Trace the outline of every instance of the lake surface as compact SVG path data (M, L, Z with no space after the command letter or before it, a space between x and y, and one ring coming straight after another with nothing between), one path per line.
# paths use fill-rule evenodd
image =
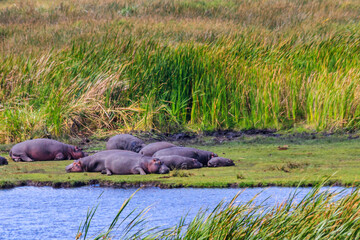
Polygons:
M124 189L104 188L92 186L78 188L66 189L56 189L49 187L21 187L5 190L0 190L0 239L74 239L81 222L85 220L88 209L100 204L90 227L90 236L100 232L109 226L122 204L136 189ZM261 192L256 199L256 203L264 205L273 205L281 202L288 198L289 194L293 193L296 188L274 187L267 188L235 189L206 189L190 188L170 189L150 188L142 189L136 194L124 211L124 217L135 209L142 210L147 207L152 206L146 215L148 222L148 227L162 226L164 228L176 225L182 217L188 214L187 220L194 217L199 210L206 208L213 209L221 200L230 201L239 191L243 191L237 200L241 203L245 203ZM296 197L297 201L301 200L312 188L300 188ZM330 191L340 191L345 188L332 187ZM345 189L344 194L350 193L351 189Z

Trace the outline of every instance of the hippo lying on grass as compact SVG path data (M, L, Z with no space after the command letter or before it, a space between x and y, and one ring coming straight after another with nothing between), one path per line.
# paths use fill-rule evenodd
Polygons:
M139 174L144 175L154 173L164 174L169 173L170 169L159 160L159 159L146 156L142 156L142 157L137 159L133 159L118 155L117 158L105 160L105 171L107 175L118 174L118 175L135 174Z
M169 172L169 168L165 165L158 159L150 157L144 156L140 154L129 151L119 150L107 150L95 154L75 161L71 164L66 167L66 172L98 172L105 173L109 175L114 174L140 174L144 175L150 173L157 173L164 174Z
M0 165L8 165L8 162L6 158L2 157L0 157Z
M136 154L136 153L128 151L120 150L108 150L106 151L102 151L86 157L76 160L65 168L67 173L68 172L101 172L105 170L105 159L112 156L112 154L121 154L122 152L126 152L132 154Z
M214 167L229 166L233 166L235 165L233 161L230 159L219 157L215 157L211 159L208 162L207 166L210 167Z
M120 134L114 136L109 139L106 145L106 149L109 150L115 149L126 150L132 151L137 153L145 146L146 146L142 140L129 134Z
M21 161L25 161L27 162L34 161L61 160L78 159L87 155L78 147L62 143L55 140L47 139L35 139L33 140L28 140L17 144L13 146L9 153L10 157L16 162Z
M158 158L168 167L172 170L175 169L187 169L200 168L203 166L198 160L191 158L174 155L170 155L172 156L162 156Z
M156 152L153 156L154 157L167 156L175 155L192 158L196 159L205 166L207 166L207 163L211 158L219 156L218 155L212 152L188 147L173 147L164 149L161 150Z
M160 150L172 147L173 147L177 146L173 144L168 142L157 142L149 144L142 148L140 152L139 153L146 156L153 156L154 153Z

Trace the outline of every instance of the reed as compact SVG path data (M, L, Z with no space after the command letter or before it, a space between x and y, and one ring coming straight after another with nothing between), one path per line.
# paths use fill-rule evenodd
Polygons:
M99 133L117 130L157 130L162 131L230 129L265 128L287 129L299 126L317 130L359 129L360 112L359 30L358 19L360 7L358 1L289 1L283 0L265 1L183 1L177 0L155 1L143 1L107 0L100 3L90 0L71 2L58 0L51 3L40 1L6 1L0 4L0 142L15 142L34 137L49 135L58 137L79 134Z
M296 191L285 201L274 206L267 206L262 203L255 204L256 196L247 203L240 203L236 200L242 196L240 191L229 203L221 202L212 210L200 210L198 214L186 224L186 217L182 218L177 225L172 228L159 231L151 234L144 234L141 238L148 239L314 239L359 239L360 233L358 226L360 217L360 197L358 189L354 189L350 194L345 195L341 192L334 193L331 189L321 191L321 184L312 189L302 200L295 200L297 195ZM107 239L112 239L110 235L106 235ZM129 239L138 239L130 237Z

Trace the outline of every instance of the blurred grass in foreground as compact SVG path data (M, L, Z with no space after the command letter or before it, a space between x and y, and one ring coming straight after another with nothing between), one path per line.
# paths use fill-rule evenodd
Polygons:
M241 191L229 202L220 202L212 211L206 210L204 211L200 210L196 217L191 220L189 224L186 224L185 218L181 219L178 225L166 230L160 230L136 228L136 226L143 223L144 211L138 215L126 226L116 225L117 221L122 218L121 213L132 197L126 200L107 231L101 233L92 239L117 239L119 236L117 232L113 230L115 226L124 228L124 232L132 230L131 234L122 236L121 239L225 239L358 239L360 236L359 224L360 218L360 195L358 189L354 189L350 194L339 197L340 193L335 193L330 190L321 191L321 184L311 190L301 201L295 201L296 191L285 201L274 206L255 205L254 201L256 197L246 203L236 203L237 198L241 197ZM89 229L91 220L97 209L92 209L91 213L87 217L82 229ZM85 240L86 234L82 235L79 227L78 238L79 240L82 236ZM125 219L130 218L127 215Z

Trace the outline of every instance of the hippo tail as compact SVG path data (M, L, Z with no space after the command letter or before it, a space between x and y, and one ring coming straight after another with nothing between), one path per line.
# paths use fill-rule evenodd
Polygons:
M12 159L12 150L9 151L9 155Z

